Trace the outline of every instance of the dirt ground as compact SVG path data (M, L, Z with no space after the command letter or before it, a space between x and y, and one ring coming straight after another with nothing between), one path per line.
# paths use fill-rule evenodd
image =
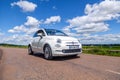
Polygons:
M57 57L52 60L45 60L43 57L43 55L37 53L33 55L28 55L27 50L28 49L12 48L8 48L0 47L0 52L2 49L3 53L2 60L0 64L0 80L120 80L120 57L101 56L98 55L82 54L77 57Z

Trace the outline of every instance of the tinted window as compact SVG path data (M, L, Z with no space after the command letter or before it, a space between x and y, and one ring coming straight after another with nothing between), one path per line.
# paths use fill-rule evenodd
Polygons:
M59 30L51 29L45 29L45 30L47 34L47 35L60 36L68 36L66 34Z

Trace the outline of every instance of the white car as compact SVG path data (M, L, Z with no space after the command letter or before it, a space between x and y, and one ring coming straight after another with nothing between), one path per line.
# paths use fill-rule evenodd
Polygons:
M32 42L28 45L28 53L31 55L35 52L44 54L44 58L47 59L51 59L55 56L65 56L70 55L77 56L77 55L82 53L82 46L80 42L75 38L71 37L67 35L61 31L53 29L41 29L39 30L34 34Z

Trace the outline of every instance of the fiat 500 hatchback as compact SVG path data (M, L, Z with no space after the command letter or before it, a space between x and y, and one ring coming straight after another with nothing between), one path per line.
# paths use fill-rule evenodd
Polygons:
M77 55L82 53L82 47L80 41L75 38L69 36L62 32L63 31L52 29L41 29L39 30L34 34L32 42L30 42L30 44L28 46L28 52L30 55L34 54L34 52L40 53L44 54L44 58L47 59L51 59L55 56L66 56L70 55L77 56Z

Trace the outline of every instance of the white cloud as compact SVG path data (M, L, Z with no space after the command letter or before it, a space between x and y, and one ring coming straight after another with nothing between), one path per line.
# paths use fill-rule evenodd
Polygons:
M21 1L11 3L11 6L15 6L16 5L20 7L20 9L21 7L23 11L26 12L30 12L34 11L37 6L37 5L33 3L28 1L20 0Z
M47 24L58 22L62 21L61 20L61 17L59 16L51 16L49 19L48 17L44 23Z
M68 26L64 28L63 27L63 32L70 36L81 36L79 35L81 34L71 33L69 28L72 26Z
M16 26L12 29L11 29L7 31L11 33L15 33L26 32L27 30L27 28L23 25L19 25L21 26Z
M83 44L108 44L112 43L115 44L119 44L120 42L120 33L118 34L109 34L99 35L95 35L89 36L91 35L81 37L80 40Z
M24 25L28 27L28 30L26 32L27 34L31 34L35 32L39 29L41 22L35 18L30 16L27 16L26 20L27 18L27 22L24 23Z
M35 18L30 16L27 16L26 20L27 18L27 22L25 22L25 25L31 27L38 27L39 26L41 22Z
M99 32L108 31L109 29L109 24L106 23L106 21L113 20L118 20L119 22L120 14L120 1L116 0L106 0L101 2L98 4L99 3L92 4L94 5L87 4L85 10L85 15L76 17L72 19L67 20L67 23L68 21L70 27L63 28L66 29L66 28L70 30L68 31L71 32L71 30L75 30L77 34L89 34Z
M29 43L32 39L33 38L29 35L22 35L16 34L8 37L4 37L0 42L1 43L7 43L11 44L24 45L28 45Z
M26 21L27 19L27 21L19 26L12 27L14 28L7 31L11 33L14 33L14 35L8 37L4 37L0 42L1 43L17 44L20 45L27 45L32 39L32 38L31 34L35 32L39 29L40 25L41 22L35 18L30 16L27 16ZM18 33L20 34L17 34Z
M27 29L26 34L32 34L36 32L38 29L39 31L39 27L36 27L32 28L28 28L28 31Z
M35 18L30 16L27 16L26 20L27 18L27 21L25 23L19 26L16 26L12 29L8 30L8 32L13 33L19 33L23 32L27 34L31 34L38 30L41 22Z
M76 30L77 34L79 33L80 34L84 34L82 33L86 34L87 33L88 34L98 32L103 32L108 30L109 28L108 29L108 24L105 24L101 22L102 23L91 23L83 25L80 26L82 27L77 27L73 29Z

